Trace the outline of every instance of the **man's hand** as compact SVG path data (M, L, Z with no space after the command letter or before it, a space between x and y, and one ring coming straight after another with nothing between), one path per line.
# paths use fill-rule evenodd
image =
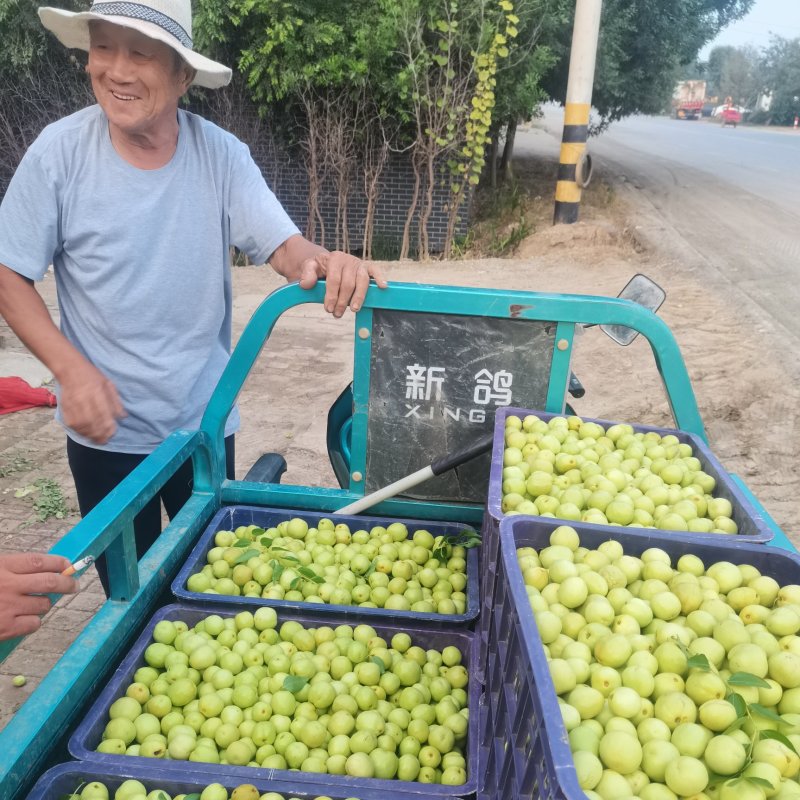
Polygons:
M355 312L362 308L371 277L381 289L387 288L388 284L379 268L374 264L340 251L330 252L295 233L282 243L269 258L270 265L289 282L297 280L303 289L312 289L319 279L326 279L326 289L324 301L324 309L338 318L343 315L348 306Z
M301 288L310 289L315 285L318 279L324 278L326 282L324 309L338 318L343 315L348 306L355 312L361 308L372 277L381 289L387 288L388 284L381 271L376 265L340 251L328 253L320 253L303 261L299 281Z
M49 597L36 595L74 593L78 586L75 579L60 573L71 565L65 557L36 553L15 553L11 554L0 554L0 640L26 635L35 631L41 626L41 617L52 607Z
M77 433L99 444L104 444L113 436L117 427L117 420L125 416L125 411L114 384L87 360L71 369L68 373L61 376L59 404L63 421L66 425Z

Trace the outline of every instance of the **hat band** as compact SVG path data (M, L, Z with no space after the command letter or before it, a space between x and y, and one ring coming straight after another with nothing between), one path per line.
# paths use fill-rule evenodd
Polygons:
M179 23L169 16L155 10L149 6L127 2L106 2L93 4L90 11L99 15L120 16L152 23L160 27L176 38L182 46L191 50L193 46L192 38Z

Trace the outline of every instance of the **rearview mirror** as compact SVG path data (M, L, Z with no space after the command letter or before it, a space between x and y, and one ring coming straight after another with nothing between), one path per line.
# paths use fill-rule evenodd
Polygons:
M666 294L660 286L648 277L638 272L625 286L618 295L619 298L637 303L654 312L658 310L666 298ZM601 324L600 329L621 346L628 346L638 335L638 331L626 326Z

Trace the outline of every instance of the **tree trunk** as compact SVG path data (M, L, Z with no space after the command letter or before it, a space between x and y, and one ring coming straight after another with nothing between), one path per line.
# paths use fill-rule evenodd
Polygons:
M427 182L423 206L420 214L418 234L420 249L418 256L419 260L428 260L430 256L430 247L428 229L428 224L433 211L434 201L435 179L435 174L434 153L429 151L426 156L426 178Z
M498 166L497 162L498 152L498 134L495 134L491 140L489 155L490 181L490 186L493 190L497 188L497 184Z
M421 176L420 172L421 166L417 157L416 148L412 157L412 162L414 174L414 184L404 225L399 259L401 260L408 258L410 246L410 229L418 206L421 181Z
M451 204L448 213L448 217L444 253L444 257L448 258L452 257L452 251L455 234L455 229L458 219L458 214L462 206L469 185L466 180L463 180L457 192L451 193Z
M516 130L517 130L517 122L516 119L508 122L505 141L500 167L500 174L501 180L505 180L513 178L513 170L511 164L513 153Z

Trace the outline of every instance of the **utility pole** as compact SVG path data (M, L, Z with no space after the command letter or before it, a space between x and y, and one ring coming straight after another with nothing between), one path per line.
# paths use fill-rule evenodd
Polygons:
M591 176L591 159L586 149L602 4L602 0L576 0L576 5L564 117L564 121L555 199L554 224L569 224L578 221L581 192L588 184Z

